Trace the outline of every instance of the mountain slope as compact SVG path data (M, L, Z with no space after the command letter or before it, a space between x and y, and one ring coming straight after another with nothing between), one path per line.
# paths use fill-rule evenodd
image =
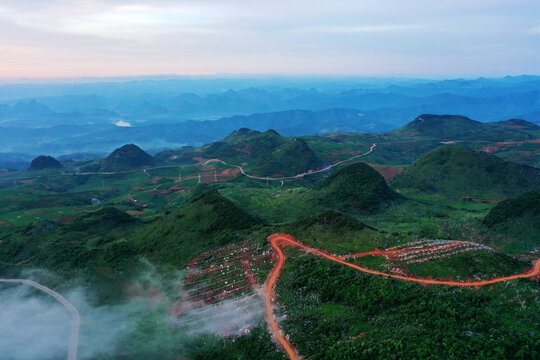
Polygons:
M539 188L501 202L491 209L487 215L482 219L482 223L489 229L488 233L496 246L515 252L522 251L531 251L540 247L540 188Z
M411 122L400 128L393 131L402 134L442 139L459 140L476 140L505 141L515 139L523 140L524 135L519 129L515 128L500 126L494 126L490 123L483 123L470 119L466 116L454 115L444 115L422 114Z
M372 212L376 210L380 207L393 201L399 200L399 196L389 188L384 179L378 172L369 166L363 163L356 163L335 171L327 178L316 185L313 189L316 193L316 197L323 206L330 207L335 209L354 210Z
M263 133L245 128L241 128L222 140L207 145L202 149L207 156L221 159L236 164L247 162L246 171L261 176L269 176L278 175L289 176L320 168L323 164L322 160L318 158L310 147L303 139L283 137L273 130L268 130Z
M141 253L149 254L152 260L162 263L185 266L189 260L201 252L213 248L220 247L232 242L239 242L243 239L238 235L238 231L260 224L258 220L246 213L230 201L215 191L211 190L200 195L187 205L177 209L155 220L133 235L134 243Z
M130 216L123 211L113 207L106 207L79 217L71 224L61 225L45 221L37 221L7 237L2 238L0 270L5 265L21 262L30 265L59 270L87 269L100 267L121 268L134 265L138 257L146 257L156 263L186 266L189 260L200 252L243 240L237 232L260 224L259 220L250 216L231 202L214 191L207 191L197 197L187 205L157 218L150 222L142 222Z
M540 126L537 125L528 121L521 119L508 119L510 120L501 121L493 123L489 123L491 124L508 128L516 129L533 130L539 130Z
M295 138L289 142L279 147L267 155L262 155L260 159L249 169L256 173L268 176L280 174L293 175L299 174L311 170L316 170L322 167L323 163L316 155L306 142L305 140L299 138Z
M153 157L148 154L137 146L133 144L127 144L115 150L105 158L101 166L101 171L122 171L134 169L146 166L151 166L155 164Z
M540 189L527 192L520 195L501 202L491 209L482 222L490 227L507 222L508 221L517 218L529 217L535 220L530 223L536 224L540 229Z
M540 186L540 169L514 163L506 161L496 156L454 145L449 145L438 148L424 155L391 181L392 186L399 189L413 189L417 191L429 193L439 193L451 198L461 198L465 196L482 196L507 197Z
M29 170L36 170L36 171L48 169L59 169L63 168L63 166L59 161L54 158L50 156L41 155L32 160L31 164L30 165Z

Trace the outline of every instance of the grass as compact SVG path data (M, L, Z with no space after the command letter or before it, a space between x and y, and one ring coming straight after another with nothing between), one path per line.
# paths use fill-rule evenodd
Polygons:
M532 264L515 259L505 254L483 250L456 254L451 256L430 260L425 262L406 264L402 266L415 275L422 277L430 276L434 278L445 279L450 278L455 280L480 279L489 279L500 276L506 276L520 273L526 269L530 268Z

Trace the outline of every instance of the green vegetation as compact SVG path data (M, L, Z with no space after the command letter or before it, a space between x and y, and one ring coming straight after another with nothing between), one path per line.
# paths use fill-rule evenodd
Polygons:
M461 140L482 140L495 141L522 140L524 133L520 133L517 129L508 129L504 123L495 123L496 125L489 123L483 123L472 120L464 116L454 115L444 115L422 114L413 121L396 130L397 133L401 133L416 134L421 136L430 137L441 139Z
M530 217L533 221L530 223L540 226L540 189L524 193L518 196L501 202L490 211L483 221L484 224L490 227L502 224L509 220L516 218Z
M510 120L500 121L494 124L495 125L502 126L508 128L514 129L535 130L539 130L540 128L538 125L532 123L522 119L508 119Z
M314 188L317 192L315 196L323 206L346 210L353 210L373 212L383 205L400 199L400 197L389 188L381 175L369 166L362 163L357 163L340 169L334 172L327 178L323 181L317 184Z
M306 141L300 138L293 138L291 139L280 136L277 132L270 130L263 133L243 128L234 132L221 141L218 141L203 147L204 153L211 157L218 158L229 161L235 164L239 164L245 161L249 164L246 168L248 172L261 176L272 176L276 175L285 176L290 176L305 172L309 170L316 170L322 166L322 162L315 154Z
M417 263L405 264L404 267L412 273L417 276L423 277L430 276L434 278L445 279L450 278L456 280L479 279L490 279L499 276L505 276L513 274L517 274L531 267L530 263L515 259L505 254L483 250L479 251L459 253L450 256Z
M346 214L333 211L327 211L317 215L289 224L277 226L276 231L288 233L294 236L299 240L317 248L324 249L336 254L341 254L343 255L359 251L370 251L377 247L384 248L395 244L400 241L393 236L379 232L356 219Z
M518 251L526 251L540 246L540 190L534 190L501 202L491 209L481 222L488 228L488 232L493 238L492 242L496 245L509 250Z
M245 128L242 128L232 133L224 139L205 146L202 151L211 156L226 159L231 159L239 157L255 158L256 159L269 153L275 150L287 142L286 138L280 136L277 132L270 130L263 133Z
M281 174L284 175L294 175L302 173L309 170L317 170L322 166L322 162L315 154L306 141L300 138L295 138L290 142L285 144L268 154L262 156L260 160L253 166L249 168L256 173L268 176Z
M476 152L466 148L454 145L447 145L439 148L423 156L410 166L401 174L392 179L391 183L393 187L402 190L443 195L448 198L459 199L466 197L473 199L477 197L491 197L497 199L514 195L540 186L540 169L534 168L505 161L496 156L480 152Z
M192 164L196 162L193 158L197 156L198 152L195 152L195 148L190 146L186 146L181 148L159 152L154 157L156 161L166 164L172 163L187 164Z
M537 297L540 288L537 283L526 280L494 285L492 290L488 287L477 289L452 288L437 286L428 287L364 274L343 266L310 256L299 256L297 251L287 251L288 256L286 265L276 289L281 310L286 316L281 325L301 354L314 359L410 359L418 358L443 359L498 359L502 358L529 359L537 357L540 344L540 336L536 330L540 317L540 306Z
M258 225L259 221L245 213L231 202L214 191L208 191L197 197L187 205L152 221L144 223L115 208L107 207L79 217L71 224L62 226L46 221L40 221L33 223L16 233L2 240L0 251L0 258L11 260L4 266L22 262L27 266L36 264L56 270L83 269L93 269L105 266L121 270L133 264L138 256L145 256L157 263L179 267L185 267L188 261L203 251L223 246L229 243L242 241L239 231Z
M178 329L172 328L161 319L161 313L154 311L136 320L134 334L122 340L119 351L121 355L99 357L99 360L142 360L153 358L168 360L175 360L183 357L195 360L227 360L231 359L246 360L256 359L275 360L285 360L283 352L278 351L267 330L266 324L261 322L248 333L232 337L223 338L213 334L189 335L180 335Z
M144 254L148 254L152 260L182 268L187 265L188 261L203 251L221 247L230 243L243 241L240 230L246 229L259 224L258 220L241 210L229 200L221 196L216 191L210 191L204 193L183 208L179 208L153 221L133 235L133 243Z

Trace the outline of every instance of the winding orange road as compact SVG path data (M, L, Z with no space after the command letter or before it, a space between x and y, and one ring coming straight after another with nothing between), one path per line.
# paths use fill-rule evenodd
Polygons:
M266 282L265 316L270 330L274 335L277 340L282 346L291 360L301 359L293 346L283 334L274 318L273 308L273 304L275 297L274 287L276 282L282 271L286 258L283 248L287 246L297 247L311 253L366 273L413 282L430 285L460 286L463 287L477 287L523 278L531 278L540 277L540 259L536 260L531 268L520 274L502 277L498 277L490 280L467 281L440 280L391 274L369 269L347 261L343 257L334 255L328 252L311 247L296 240L292 235L279 233L268 236L269 243L276 253L278 258L276 264L270 272Z

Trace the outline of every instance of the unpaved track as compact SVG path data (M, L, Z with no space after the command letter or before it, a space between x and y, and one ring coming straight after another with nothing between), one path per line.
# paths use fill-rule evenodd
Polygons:
M76 360L77 358L78 341L80 324L80 315L77 309L66 299L58 293L40 284L30 280L24 279L0 279L0 283L16 283L28 285L38 289L48 294L63 305L71 314L73 318L72 329L68 351L67 360Z
M502 277L497 277L491 280L469 281L460 281L428 279L417 277L391 274L369 269L347 261L343 257L334 255L325 251L311 247L296 240L292 235L279 233L268 236L269 243L277 255L277 262L267 278L265 291L266 293L266 299L265 304L266 308L265 315L270 330L281 345L282 345L290 359L295 360L300 358L293 346L281 332L275 320L273 312L273 301L275 297L274 286L283 268L286 258L283 248L287 246L297 247L311 253L366 273L412 282L430 285L438 285L468 287L479 287L507 281L515 280L521 278L533 278L540 277L540 259L536 260L531 268L520 274Z
M278 181L296 179L301 178L305 176L319 173L327 171L331 169L336 166L340 165L346 162L351 161L357 158L365 156L369 154L373 151L377 144L372 144L369 150L365 153L353 156L353 157L340 161L318 170L314 170L298 174L293 176L283 177L260 177L248 174L244 170L242 166L227 163L219 159L211 159L205 162L204 165L208 165L209 163L213 163L218 162L228 166L231 166L239 169L242 174L248 178L269 181Z

